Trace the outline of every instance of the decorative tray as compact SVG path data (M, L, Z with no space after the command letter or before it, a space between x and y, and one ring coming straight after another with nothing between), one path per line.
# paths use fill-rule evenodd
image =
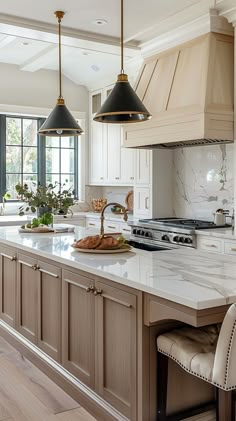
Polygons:
M63 233L74 232L75 228L74 226L58 225L55 226L51 228L49 227L45 227L27 228L19 228L19 233L59 233Z
M108 254L123 253L132 251L132 247L129 246L121 248L115 249L104 250L88 249L83 249L77 248L72 246L74 250L75 251L85 253L102 254Z

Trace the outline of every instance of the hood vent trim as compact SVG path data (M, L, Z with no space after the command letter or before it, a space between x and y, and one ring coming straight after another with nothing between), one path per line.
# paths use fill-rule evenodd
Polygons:
M139 149L174 149L186 147L201 146L207 145L226 144L231 144L235 142L232 140L211 139L209 139L203 138L205 139L196 139L187 141L177 142L165 143L149 145L150 146L140 146Z

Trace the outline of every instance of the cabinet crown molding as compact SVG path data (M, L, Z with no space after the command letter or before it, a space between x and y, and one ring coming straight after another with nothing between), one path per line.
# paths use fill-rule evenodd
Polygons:
M211 8L208 12L200 17L192 19L182 25L178 26L174 29L164 33L164 32L159 35L151 40L141 44L141 52L143 57L145 58L151 55L156 54L191 40L205 34L209 32L214 32L229 35L233 35L233 28L231 22L232 22L229 18L231 12L234 11L223 12L219 13L218 9ZM236 5L235 7L235 23L236 21ZM228 17L227 12L229 15Z

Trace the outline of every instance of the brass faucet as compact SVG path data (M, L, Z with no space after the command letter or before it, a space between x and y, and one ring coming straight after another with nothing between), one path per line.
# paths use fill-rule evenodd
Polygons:
M103 236L104 236L104 213L106 208L110 206L114 206L118 207L123 211L124 219L126 222L128 219L127 210L129 210L122 205L118 203L112 202L107 204L103 207L101 214L101 218L100 216L101 222L100 235Z

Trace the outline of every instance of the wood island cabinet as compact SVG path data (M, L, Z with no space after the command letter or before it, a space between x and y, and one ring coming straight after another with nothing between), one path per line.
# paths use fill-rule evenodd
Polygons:
M94 281L90 278L68 271L63 271L62 294L62 363L64 367L89 387L94 388L94 304L95 296L91 293L94 287Z
M17 254L16 250L4 246L0 246L0 309L0 315L1 319L11 326L15 328L16 316L16 266Z
M136 420L136 330L137 326L136 317L136 302L137 298L135 295L111 286L97 280L95 286L98 294L95 299L95 318L96 358L95 367L96 391L105 400L127 417L129 419Z
M30 341L35 344L37 344L37 334L38 330L37 321L38 314L37 309L37 304L38 274L36 270L37 263L36 259L23 254L18 254L17 279L17 327L18 331Z
M62 365L80 380L91 388L120 412L130 419L135 420L136 408L136 296L120 289L111 286L96 279L90 278L80 274L67 271L63 271L62 298Z
M55 266L35 259L24 254L18 254L17 299L17 306L18 310L17 325L18 331L29 340L40 348L51 357L58 361L61 359L61 335L60 331L61 327L61 269Z

